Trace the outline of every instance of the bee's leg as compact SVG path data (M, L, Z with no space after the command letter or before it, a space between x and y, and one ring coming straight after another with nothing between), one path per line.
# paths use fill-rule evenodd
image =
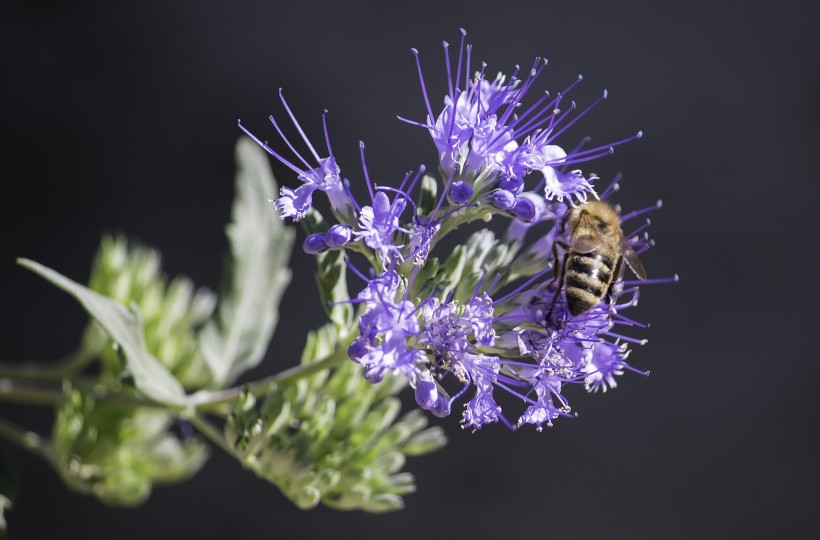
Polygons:
M567 263L569 254L569 251L567 250L564 255L561 266L560 274L556 273L556 277L560 277L559 284L556 288L556 290L551 303L550 308L545 318L545 323L550 320L551 316L559 295L562 289L561 285L563 282ZM557 254L555 251L555 242L553 245L553 249L557 262ZM555 282L555 278L554 278L551 283Z
M557 247L559 246L565 250L565 253L568 253L569 246L565 243L559 240L555 240L552 245L552 251L554 264L557 264L558 260L559 260ZM560 277L563 279L563 266L560 274L554 271L554 275L552 280L547 284L548 287L554 284L556 280ZM564 262L566 262L566 255L564 258Z
M614 301L614 287L616 283L622 278L623 270L623 256L619 255L616 262L615 268L614 268L610 284L607 291L606 296L608 303L612 304Z

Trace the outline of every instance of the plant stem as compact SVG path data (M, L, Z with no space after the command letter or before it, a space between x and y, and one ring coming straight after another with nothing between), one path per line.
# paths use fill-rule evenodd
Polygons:
M134 395L121 393L105 393L95 392L92 386L86 381L74 379L73 383L94 393L97 400L134 407L147 407L167 409L172 412L204 410L215 412L221 407L233 401L246 389L251 393L257 396L263 395L273 387L279 386L336 366L348 358L347 351L351 338L341 338L332 353L311 363L299 365L255 382L221 390L196 392L188 397L186 405L182 408L160 403ZM62 386L52 386L39 385L9 377L0 377L0 401L4 401L36 405L57 405L65 398ZM51 378L37 376L27 377L22 374L20 378L41 379L46 380Z
M0 400L5 401L35 405L54 405L60 402L63 398L63 393L61 388L51 388L29 384L12 379L6 378L0 378Z
M201 415L193 415L186 419L209 440L230 455L234 455L234 451L226 441L222 433L216 428L205 418Z
M65 397L64 389L60 386L48 386L32 384L28 382L7 378L0 378L0 401L37 405L52 406L59 405ZM135 395L114 392L108 393L99 391L93 387L93 383L83 380L76 379L73 383L93 394L96 400L114 404L135 407L146 407L173 410L180 408L146 399Z
M53 455L48 445L41 436L33 432L25 430L20 427L1 418L0 419L0 436L37 455L53 465L54 463Z
M92 351L85 348L81 348L55 362L41 364L43 363L27 362L18 364L0 363L0 377L44 381L51 381L63 379L79 372L92 360L96 357L98 351Z
M341 363L348 358L347 352L348 340L340 340L334 352L312 363L299 365L263 379L243 385L216 391L200 391L188 397L188 404L196 409L205 410L220 406L230 402L237 398L245 389L255 396L263 395L274 387L279 386L333 367Z

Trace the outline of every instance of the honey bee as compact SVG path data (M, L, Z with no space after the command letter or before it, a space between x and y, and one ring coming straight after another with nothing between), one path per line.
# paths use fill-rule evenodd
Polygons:
M606 201L595 200L589 201L571 209L566 215L562 224L564 235L569 230L569 245L557 240L553 246L553 253L558 261L556 244L564 248L565 252L560 273L555 275L563 285L569 311L574 316L584 313L594 307L605 297L611 298L613 285L622 275L624 261L640 280L647 280L646 273L637 255L620 229L621 219L614 207ZM558 287L547 318L551 313L562 287Z

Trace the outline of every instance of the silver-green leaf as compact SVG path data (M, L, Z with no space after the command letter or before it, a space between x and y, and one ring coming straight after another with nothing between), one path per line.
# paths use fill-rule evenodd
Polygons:
M185 401L185 393L181 385L165 367L147 351L141 322L138 311L134 307L127 308L118 302L81 285L51 269L34 261L26 259L17 259L20 265L34 272L74 297L122 350L128 370L133 377L136 388L147 397L157 402L174 405L183 405Z
M220 296L217 314L203 329L200 335L201 352L213 374L216 386L223 386L232 382L241 374L257 365L263 358L278 321L278 305L292 275L288 265L294 239L294 231L285 227L270 202L276 195L277 188L265 153L247 137L237 142L236 155L238 170L236 178L236 194L232 211L232 222L226 229L231 251L230 276Z

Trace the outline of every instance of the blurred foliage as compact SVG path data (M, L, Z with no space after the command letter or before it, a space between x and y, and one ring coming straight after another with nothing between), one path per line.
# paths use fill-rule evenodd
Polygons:
M101 245L95 257L89 282L91 289L126 306L136 305L141 316L147 350L163 364L186 389L206 387L213 379L199 352L196 330L212 313L216 299L213 293L203 288L197 289L189 278L181 275L170 281L160 270L161 258L156 250L141 246L130 246L123 235L103 237ZM119 356L114 346L106 346L101 349L100 357L107 372L115 374L122 369ZM88 348L99 342L102 330L97 323L91 323L83 339Z
M160 409L141 408L97 400L91 393L67 387L67 399L58 411L52 438L55 465L68 486L80 492L92 494L108 504L135 506L149 497L153 483L172 483L187 479L198 471L207 457L206 447L198 440L187 437L180 438L171 430L176 420L168 413Z
M326 370L299 380L280 391L271 391L258 407L253 394L244 393L225 425L226 438L240 461L248 468L274 484L301 509L311 508L320 503L339 509L381 512L399 509L403 506L402 496L415 490L413 475L402 471L406 456L422 455L436 450L446 443L443 431L438 427L426 429L427 419L420 411L414 410L399 419L400 401L394 396L405 386L404 377L387 377L378 385L369 384L361 375L361 368L352 362L345 362L331 372ZM302 360L304 365L333 353L337 342L334 327L330 325L310 334Z
M185 275L170 279L161 271L161 257L155 249L130 244L123 235L104 236L94 260L88 288L37 262L21 259L19 263L74 297L91 316L79 349L66 369L52 370L58 380L56 417L51 436L42 453L71 489L95 496L107 504L133 506L146 500L155 484L178 482L196 474L207 458L207 448L184 419L197 414L196 426L217 444L225 447L246 467L277 486L301 509L322 503L335 508L382 512L403 507L402 496L414 490L413 476L403 471L406 457L432 452L446 443L440 428L426 429L427 420L418 410L399 417L401 407L396 395L405 384L403 377L387 378L378 386L366 382L345 351L357 329L346 285L346 261L337 254L325 254L318 259L317 283L332 322L309 335L301 361L302 367L324 360L326 369L308 369L307 373L268 387L261 399L245 390L227 407L216 405L206 410L226 418L223 442L219 433L202 424L200 405L208 405L208 396L221 403L222 390L263 359L278 320L278 304L291 276L288 264L295 234L278 220L268 200L278 192L264 152L248 140L239 140L236 151L238 169L232 222L226 227L231 251L225 285L218 296L193 284ZM0 526L12 496L0 491Z

